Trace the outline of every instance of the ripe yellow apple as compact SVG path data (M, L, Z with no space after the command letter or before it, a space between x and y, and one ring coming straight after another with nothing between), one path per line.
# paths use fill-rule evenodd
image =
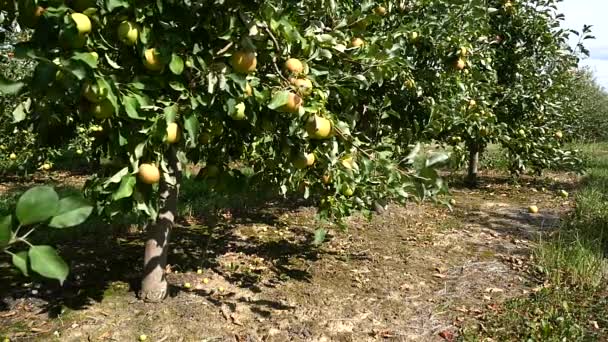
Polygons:
M303 103L303 101L301 97L293 93L289 93L288 100L288 101L285 105L280 108L280 111L291 113L295 113L299 112L299 110Z
M254 52L242 51L237 51L232 55L231 60L231 64L234 69L237 73L241 73L246 74L254 72L256 69L257 64L257 60L256 56Z
M184 284L184 288L189 289L192 287L190 283L189 282L185 282Z
M457 70L461 70L465 69L466 65L466 63L463 58L458 58L455 63L454 66Z
M539 208L535 205L531 205L530 207L529 205L528 211L529 213L534 214L538 213L539 212Z
M236 105L230 116L233 120L238 121L245 120L246 118L245 112L246 108L246 107L245 103L241 102L237 104Z
M298 169L303 169L307 167L312 166L315 162L315 157L313 153L309 153L301 152L294 156L292 160L292 164Z
M560 131L558 131L554 134L555 138L560 139L563 137L563 133Z
M362 47L365 43L363 39L356 37L354 39L353 37L350 43L350 46L354 48L358 48Z
M143 60L144 65L148 70L153 71L159 71L163 69L164 67L159 57L160 57L155 48L150 48L146 50L145 49L144 56L144 62Z
M83 96L89 101L93 103L98 103L100 102L107 97L108 91L107 89L99 87L97 84L93 83L86 83L83 89Z
M123 44L131 46L136 44L138 37L139 31L138 27L135 23L128 21L124 21L119 24L117 32L118 38Z
M305 96L311 94L313 89L313 85L311 80L306 78L300 79L299 79L294 78L290 79L291 84L297 88L298 93Z
M143 341L141 342L147 341L148 337L147 339L147 335L143 334L142 333L139 337L139 341Z
M563 198L567 198L569 197L569 193L566 191L562 189L561 191L560 189L559 195Z
M415 42L419 37L419 36L418 32L414 31L412 32L411 32L409 36L410 40L410 41Z
M78 149L77 151L76 149L76 154L80 155L84 153L82 149Z
M173 144L179 141L180 137L180 129L177 123L170 123L167 125L166 132L166 140L169 144Z
M11 153L9 156L10 161L11 160L15 160L17 159L17 155L15 153Z
M374 9L374 13L380 16L383 16L387 14L387 9L383 6L379 6Z
M299 59L293 58L291 58L286 61L284 65L285 69L286 70L290 73L295 74L302 74L304 70L304 65Z
M328 138L331 132L332 126L331 122L328 119L315 115L310 117L307 121L306 126L306 130L308 134L311 139L324 139Z
M412 79L407 79L405 83L405 87L409 89L414 89L416 88L416 84L414 80Z
M349 170L355 169L358 167L352 156L347 156L341 160L341 165L345 168Z
M472 99L469 102L469 108L473 108L475 107L477 103L476 104L476 100Z
M331 183L331 175L327 174L324 174L321 179L323 184L327 185Z
M44 163L41 167L42 170L47 171L51 169L51 165L47 163Z
M156 166L152 164L145 163L140 165L138 172L139 178L144 184L155 184L159 182L160 178L160 171Z
M449 203L451 203L449 204L453 206L456 205L456 200L452 198L453 199L450 199Z
M519 129L521 130L518 130L518 134L523 137L526 135L525 131L523 129Z
M98 103L93 103L91 107L91 111L94 117L98 119L106 119L110 117L114 114L114 108L112 104L108 99L105 99Z
M341 189L341 192L344 196L349 197L353 195L354 193L354 189L347 185L343 185Z
M244 94L245 94L246 97L249 97L253 95L253 89L249 83L246 83L245 90Z
M82 13L72 13L71 16L70 16L72 20L76 25L77 30L80 35L84 35L90 33L92 29L92 24L88 16Z

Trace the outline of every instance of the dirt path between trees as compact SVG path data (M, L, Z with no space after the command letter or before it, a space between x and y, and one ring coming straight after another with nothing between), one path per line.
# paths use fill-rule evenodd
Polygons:
M555 175L544 182L517 187L497 179L488 180L477 190L453 189L456 204L453 210L430 203L393 206L370 221L357 217L350 220L348 231L333 231L328 242L317 250L309 244L316 226L312 208L289 210L271 206L249 213L229 212L225 222L211 230L201 224L177 228L173 245L169 281L174 285L171 296L161 305L146 304L136 300L132 288L140 269L141 236L137 234L116 240L113 244L99 246L99 239L81 239L80 244L97 244L90 258L72 265L75 280L60 292L47 292L47 297L31 294L41 292L30 284L5 296L5 308L0 308L0 332L15 341L57 340L64 341L134 341L143 333L151 341L375 341L380 340L409 341L452 341L459 326L470 322L506 299L537 290L539 286L530 251L540 235L554 231L563 216L571 209L572 201L558 197L555 193L561 189L572 190L574 178L566 175ZM528 214L527 207L533 203L539 206L540 214ZM76 249L67 245L61 251L67 255L76 255Z

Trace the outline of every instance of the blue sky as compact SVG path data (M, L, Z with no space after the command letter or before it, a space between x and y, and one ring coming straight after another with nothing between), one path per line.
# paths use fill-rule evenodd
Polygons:
M592 31L596 39L586 41L585 46L591 51L591 57L583 61L582 64L590 66L594 72L598 81L604 88L608 89L608 0L566 0L558 5L559 11L565 14L564 27L574 29L580 31L584 24L593 25Z

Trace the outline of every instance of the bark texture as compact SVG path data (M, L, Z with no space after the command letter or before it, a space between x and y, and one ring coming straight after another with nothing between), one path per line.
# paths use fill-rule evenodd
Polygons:
M148 235L145 246L144 265L144 272L141 289L139 295L141 299L147 302L160 302L167 296L168 288L165 273L171 231L174 225L177 212L177 205L181 180L181 166L177 158L175 148L172 147L167 153L166 158L168 162L168 173L162 175L159 185L160 196L159 209L159 214L157 220L148 227Z
M466 180L467 185L472 186L477 186L478 178L478 169L480 149L477 144L473 144L469 146L469 153L468 170Z

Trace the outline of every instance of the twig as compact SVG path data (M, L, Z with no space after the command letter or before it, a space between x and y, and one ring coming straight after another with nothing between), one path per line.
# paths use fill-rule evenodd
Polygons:
M226 46L219 50L216 54L216 56L219 56L223 54L235 44L233 42L229 42Z
M278 53L281 53L281 48L278 42L278 41L271 31L266 23L264 23L264 29L265 31L269 36L273 42L274 46ZM278 66L276 61L276 57L275 56L272 60L276 71L278 75L286 81L288 81L288 79L284 77L279 67Z

